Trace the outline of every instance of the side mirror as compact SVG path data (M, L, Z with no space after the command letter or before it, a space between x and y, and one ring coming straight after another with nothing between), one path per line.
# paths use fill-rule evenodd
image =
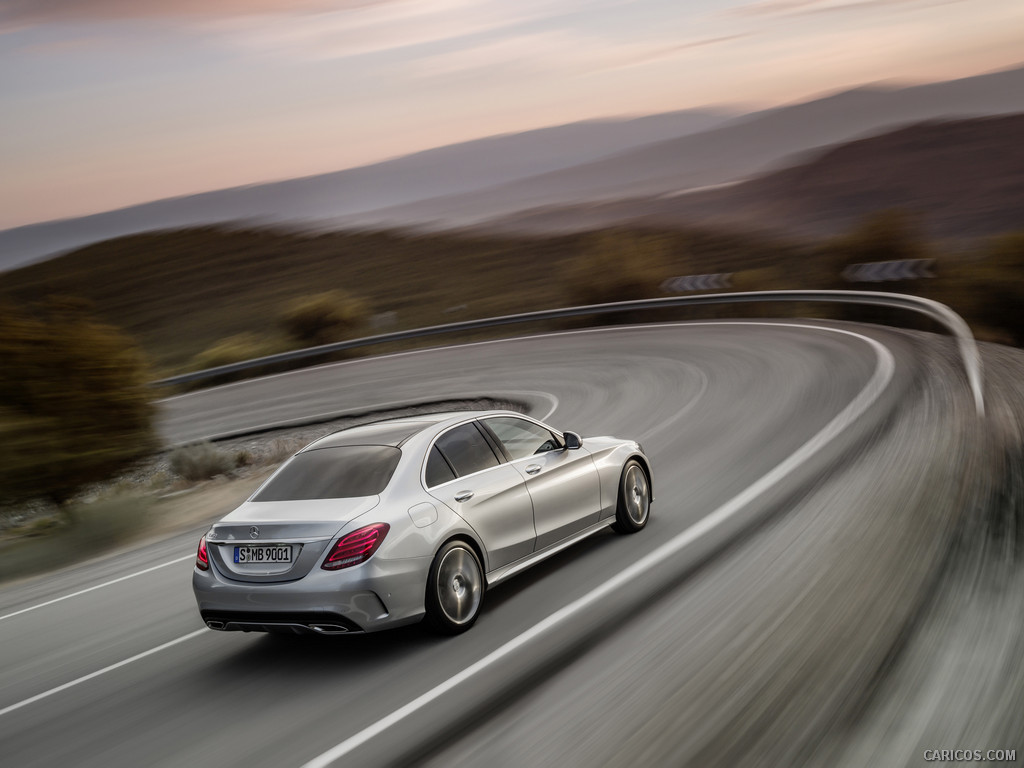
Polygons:
M573 450L581 448L583 443L582 439L579 434L569 431L564 432L564 437L567 450Z

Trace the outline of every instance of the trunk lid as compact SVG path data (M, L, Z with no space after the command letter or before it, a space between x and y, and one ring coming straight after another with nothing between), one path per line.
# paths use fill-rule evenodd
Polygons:
M308 574L317 563L332 540L347 523L377 506L380 496L369 497L272 502L246 502L213 526L207 536L208 551L219 571L232 580L251 582L280 582L297 580Z

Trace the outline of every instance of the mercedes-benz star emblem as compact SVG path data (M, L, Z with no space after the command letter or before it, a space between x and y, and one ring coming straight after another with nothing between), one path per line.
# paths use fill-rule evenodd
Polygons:
M249 530L249 534L251 538L255 539L259 537L259 528L256 526L251 526Z

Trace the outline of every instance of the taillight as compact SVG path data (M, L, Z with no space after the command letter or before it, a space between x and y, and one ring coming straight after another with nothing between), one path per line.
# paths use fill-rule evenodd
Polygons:
M337 570L357 565L369 559L379 547L390 529L389 525L385 523L378 523L360 529L341 538L331 549L321 567L328 570Z
M209 570L209 561L205 536L203 536L199 543L196 559L195 566L201 570Z

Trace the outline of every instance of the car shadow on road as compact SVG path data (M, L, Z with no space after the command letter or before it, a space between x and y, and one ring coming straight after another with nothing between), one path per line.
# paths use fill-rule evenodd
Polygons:
M282 681L321 677L325 672L362 674L412 663L423 663L455 651L465 651L471 658L498 646L546 616L550 611L541 610L535 616L510 609L509 603L545 582L554 583L573 562L615 546L619 537L610 532L595 535L554 556L487 592L480 622L467 633L454 637L438 636L420 623L375 633L332 636L247 634L231 638L242 647L230 656L220 659L211 673L226 680L236 679L238 675L251 675L257 669L262 679L280 677Z
M592 553L601 551L613 546L622 539L608 528L552 556L511 579L498 585L487 592L484 607L484 613L491 613L504 604L549 578L557 578L558 574L575 561L581 560ZM537 615L537 621L546 617L542 615Z

